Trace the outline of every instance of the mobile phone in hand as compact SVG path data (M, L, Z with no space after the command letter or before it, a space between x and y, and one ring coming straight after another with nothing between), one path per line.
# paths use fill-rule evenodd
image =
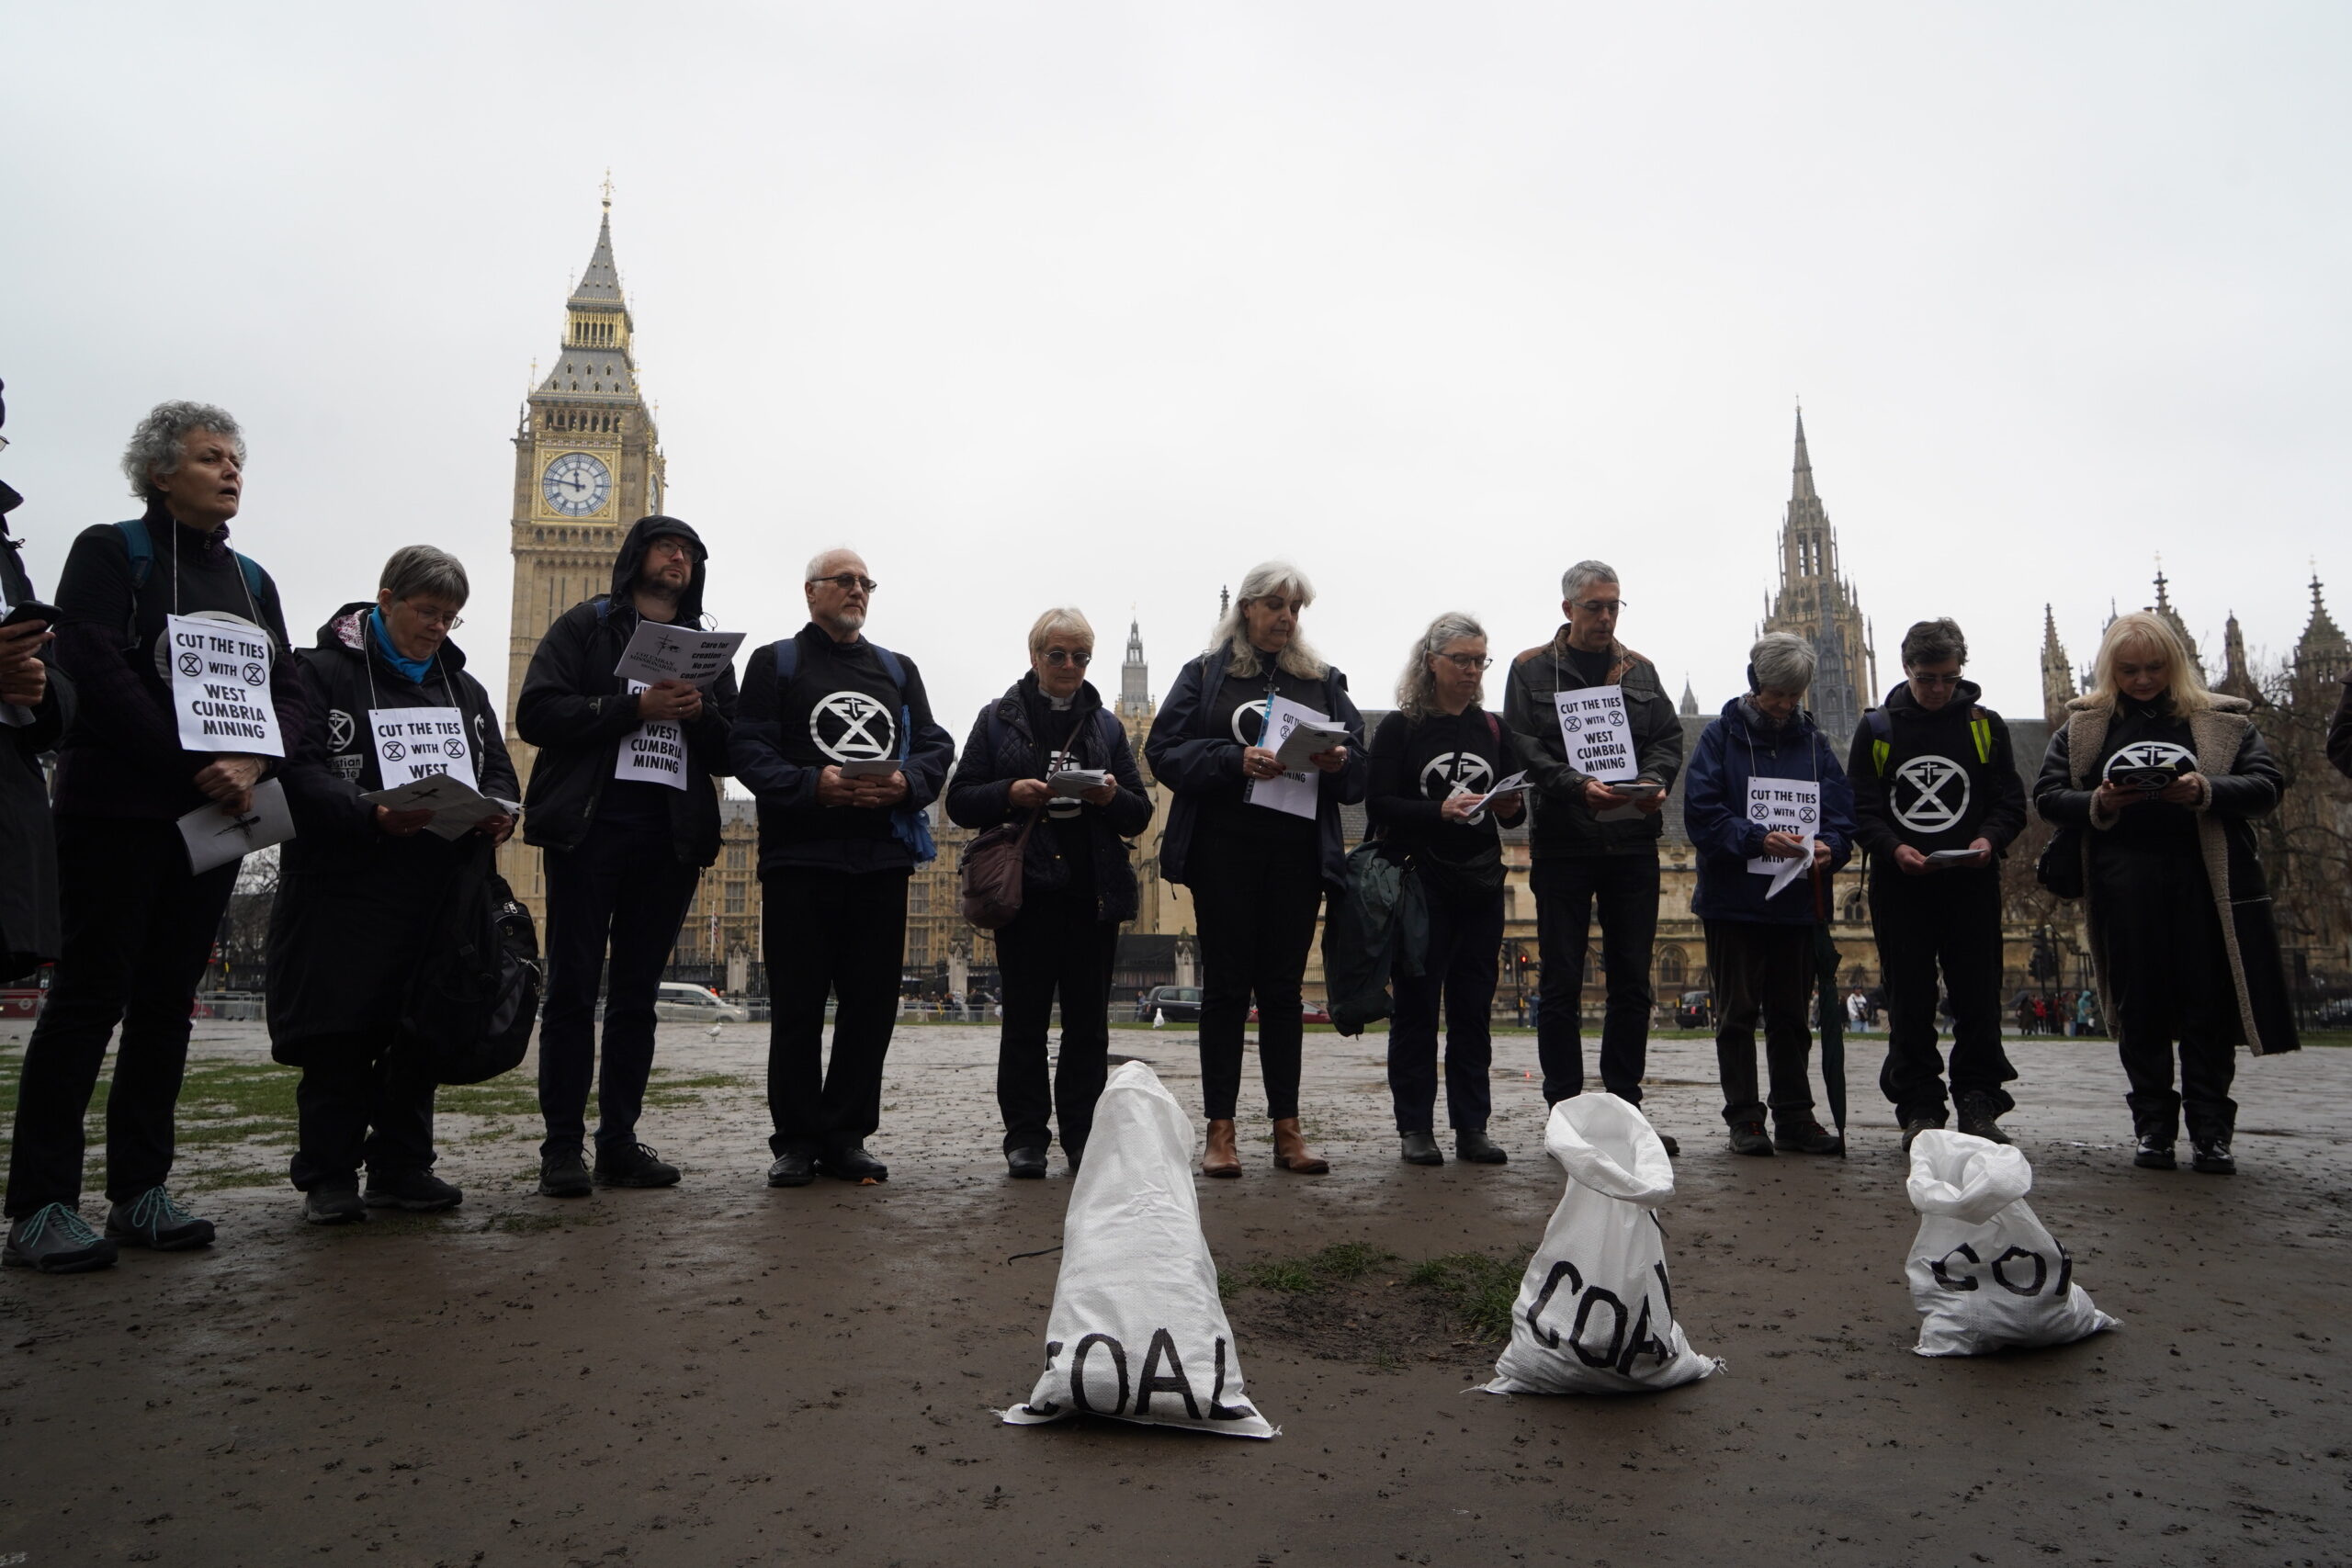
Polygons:
M0 621L0 626L15 626L35 622L40 622L53 626L62 619L62 613L56 607L36 601L28 600L12 605L5 619Z

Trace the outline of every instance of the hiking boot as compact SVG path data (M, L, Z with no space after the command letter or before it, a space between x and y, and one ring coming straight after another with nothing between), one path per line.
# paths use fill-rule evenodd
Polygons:
M119 1247L94 1231L73 1207L54 1201L10 1224L0 1260L5 1266L29 1268L44 1273L68 1273L92 1270L115 1265Z
M413 1212L437 1212L455 1208L464 1201L459 1189L434 1176L429 1169L418 1168L388 1172L369 1171L363 1201L368 1208L386 1207Z
M1445 1156L1438 1146L1432 1133L1424 1131L1400 1134L1400 1161L1428 1168L1442 1166L1445 1163Z
M1456 1134L1456 1156L1465 1162L1486 1165L1508 1164L1509 1156L1506 1151L1493 1143L1483 1129L1459 1130Z
M588 1196L594 1185L582 1148L576 1145L564 1145L543 1153L537 1190L540 1195L562 1198Z
M635 1142L598 1144L593 1179L596 1186L648 1189L673 1186L680 1181L679 1168L662 1161L650 1145Z
M2193 1153L2192 1168L2197 1172L2210 1174L2235 1174L2236 1167L2227 1138L2192 1141Z
M2013 1140L1997 1126L1997 1118L2002 1112L1995 1108L1996 1102L1992 1096L1976 1090L1957 1096L1959 1131L1964 1134L1979 1137L1998 1145L2009 1145Z
M1930 1130L1944 1130L1946 1123L1945 1119L1939 1116L1915 1118L1903 1123L1901 1138L1901 1146L1904 1153L1907 1155L1919 1134Z
M317 1224L339 1224L364 1222L368 1215L356 1179L316 1182L304 1195L302 1216L305 1222Z
M1665 1152L1669 1157L1679 1157L1680 1151L1679 1141L1673 1135L1659 1132L1657 1135Z
M888 1166L868 1153L860 1142L836 1147L826 1152L818 1162L818 1168L838 1179L857 1182L888 1180Z
M1842 1139L1809 1117L1799 1120L1782 1121L1776 1118L1773 1144L1777 1150L1825 1156L1840 1154L1843 1148Z
M130 1202L111 1204L106 1225L107 1234L119 1242L160 1251L188 1250L210 1245L216 1236L213 1223L194 1215L179 1206L161 1185L146 1190Z
M2155 1134L2143 1134L2139 1137L2132 1163L2136 1168L2168 1170L2176 1169L2177 1164L2175 1153L2175 1144L2169 1139L2161 1139Z
M1732 1123L1729 1132L1730 1147L1733 1153L1739 1155L1770 1156L1775 1153L1772 1140L1767 1134L1764 1122L1758 1120L1747 1120Z
M1024 1145L1004 1151L1010 1179L1042 1179L1047 1175L1047 1162L1046 1150L1040 1147Z
M795 1188L808 1185L814 1179L814 1158L809 1153L793 1150L776 1157L767 1171L766 1183L770 1188Z

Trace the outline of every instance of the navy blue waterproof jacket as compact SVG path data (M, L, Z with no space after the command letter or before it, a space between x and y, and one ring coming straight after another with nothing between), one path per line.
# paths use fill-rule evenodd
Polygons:
M1227 673L1230 649L1223 647L1188 661L1156 715L1144 749L1156 779L1170 788L1171 799L1159 854L1161 875L1171 884L1188 884L1187 868L1200 806L1187 792L1239 785L1244 748L1227 733L1217 732L1209 719ZM1346 858L1339 807L1363 802L1370 774L1362 716L1348 695L1346 678L1337 668L1327 668L1325 713L1349 731L1347 761L1339 773L1318 774L1318 839L1323 879L1335 887L1345 887Z
M1808 713L1801 711L1784 728L1770 729L1736 697L1703 730L1683 775L1685 828L1698 853L1697 889L1692 909L1701 919L1812 925L1817 914L1812 876L1799 876L1776 897L1766 898L1771 878L1748 871L1747 862L1761 855L1767 829L1747 819L1748 782L1755 777L1812 781L1821 784L1822 819L1815 835L1832 852L1826 871L1832 875L1852 857L1854 826L1852 789L1827 738Z

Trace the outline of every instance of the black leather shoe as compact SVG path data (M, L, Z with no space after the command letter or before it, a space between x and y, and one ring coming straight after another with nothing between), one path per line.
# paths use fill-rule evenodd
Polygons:
M1509 1156L1506 1151L1492 1142L1482 1129L1459 1131L1456 1134L1456 1156L1465 1162L1486 1165L1508 1164Z
M2013 1141L1997 1124L1996 1119L2001 1112L1994 1108L1996 1103L1991 1096L1973 1090L1957 1098L1958 1128L1961 1133L1983 1138L1998 1145L2008 1145Z
M1438 1146L1431 1132L1400 1134L1400 1159L1405 1163L1429 1167L1443 1166L1445 1157Z
M631 1142L599 1145L593 1174L594 1183L599 1186L646 1189L673 1186L681 1179L678 1168L661 1160L650 1145Z
M1773 1145L1777 1150L1818 1155L1838 1155L1843 1150L1842 1139L1810 1118L1784 1122L1776 1120Z
M1026 1179L1042 1179L1047 1175L1047 1162L1045 1149L1032 1146L1023 1146L1005 1150L1009 1178Z
M1659 1132L1658 1136L1665 1152L1671 1157L1679 1157L1680 1151L1679 1141L1672 1135Z
M2160 1140L2155 1134L2144 1134L2138 1139L2132 1164L2141 1168L2173 1170L2177 1167L2174 1143L2169 1140Z
M1945 1126L1945 1119L1920 1117L1905 1122L1902 1127L1901 1146L1904 1153L1908 1154L1915 1140L1920 1133L1929 1130L1942 1130Z
M1732 1122L1729 1132L1730 1149L1734 1154L1770 1156L1775 1154L1772 1139L1767 1134L1765 1124L1760 1119Z
M808 1185L814 1179L814 1160L812 1156L804 1152L794 1151L777 1156L767 1170L766 1182L770 1188L792 1188Z
M2227 1139L2214 1139L2203 1141L2192 1141L2193 1153L2192 1167L2196 1172L2210 1174L2235 1174L2236 1166Z
M830 1176L847 1181L882 1181L888 1179L888 1166L866 1152L861 1143L841 1146L828 1151L818 1160L818 1168Z
M588 1196L593 1190L593 1182L582 1148L575 1146L562 1146L543 1154L537 1191L542 1195L566 1198Z

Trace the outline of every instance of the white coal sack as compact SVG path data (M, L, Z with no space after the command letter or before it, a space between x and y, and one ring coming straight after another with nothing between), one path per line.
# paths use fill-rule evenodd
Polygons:
M1922 1220L1905 1268L1913 1300L1924 1321L1915 1353L1931 1357L1978 1355L2003 1348L2064 1345L2120 1325L2097 1307L2073 1275L2073 1260L2023 1200L2033 1183L2030 1167L2020 1149L1944 1129L1919 1133L1912 1145L1907 1192Z
M1674 1170L1658 1136L1636 1107L1614 1095L1589 1091L1555 1104L1546 1130L1546 1151L1567 1173L1566 1188L1522 1280L1513 1309L1511 1338L1486 1391L1499 1393L1622 1393L1662 1389L1702 1379L1724 1370L1722 1360L1693 1352L1675 1317L1661 1224L1654 1212L1674 1196Z
M1002 1413L1008 1424L1036 1425L1084 1414L1249 1438L1272 1438L1277 1431L1247 1398L1233 1335L1218 1295L1216 1271L1203 1234L1193 1180L1192 1120L1145 1063L1130 1061L1113 1071L1100 1098L1065 1221L1060 1271L1047 1325L1044 1371L1027 1402Z

